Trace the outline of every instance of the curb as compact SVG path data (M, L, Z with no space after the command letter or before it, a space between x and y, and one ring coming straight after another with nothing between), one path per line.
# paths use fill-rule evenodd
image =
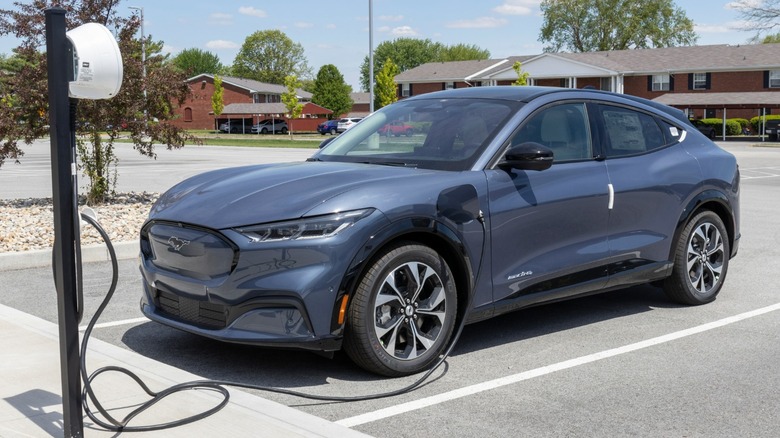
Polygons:
M0 271L15 270L41 267L52 264L52 249L45 249L32 251L0 253ZM82 263L92 262L111 261L107 247L103 244L95 244L82 247ZM117 260L130 259L137 257L139 253L139 241L120 242L114 244Z

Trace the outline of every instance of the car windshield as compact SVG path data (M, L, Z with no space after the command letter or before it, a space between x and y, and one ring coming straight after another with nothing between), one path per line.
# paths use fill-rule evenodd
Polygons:
M482 99L417 99L401 101L383 108L364 119L335 139L311 159L325 161L361 162L375 164L399 165L442 170L466 170L472 165L501 126L521 106L519 102Z

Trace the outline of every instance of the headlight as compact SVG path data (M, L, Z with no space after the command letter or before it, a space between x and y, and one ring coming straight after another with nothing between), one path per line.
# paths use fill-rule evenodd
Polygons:
M374 209L364 209L302 219L298 220L266 224L237 228L236 231L246 236L253 242L274 242L288 240L299 240L331 237L348 228L361 219L366 217L372 213Z

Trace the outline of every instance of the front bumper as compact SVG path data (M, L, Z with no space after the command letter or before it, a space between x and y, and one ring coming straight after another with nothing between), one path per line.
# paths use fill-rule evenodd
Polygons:
M150 319L181 330L222 341L265 346L290 347L322 351L340 350L344 325L337 322L339 304L345 293L345 277L356 254L370 238L370 230L387 219L376 211L344 232L329 238L269 243L253 243L244 235L232 229L218 231L165 221L149 221L142 230L140 268L143 280L142 312Z

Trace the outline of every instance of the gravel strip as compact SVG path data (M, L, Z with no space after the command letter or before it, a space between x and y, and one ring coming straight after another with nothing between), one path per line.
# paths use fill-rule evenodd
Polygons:
M52 248L54 239L52 198L27 198L29 199L0 200L0 253L19 252ZM114 243L137 240L139 236L139 231L148 214L151 206L158 197L157 193L138 193L133 192L117 194L105 204L92 207L97 213L98 220ZM86 245L102 243L102 240L94 228L86 224L82 227L81 238L82 245ZM84 205L80 201L80 210Z

